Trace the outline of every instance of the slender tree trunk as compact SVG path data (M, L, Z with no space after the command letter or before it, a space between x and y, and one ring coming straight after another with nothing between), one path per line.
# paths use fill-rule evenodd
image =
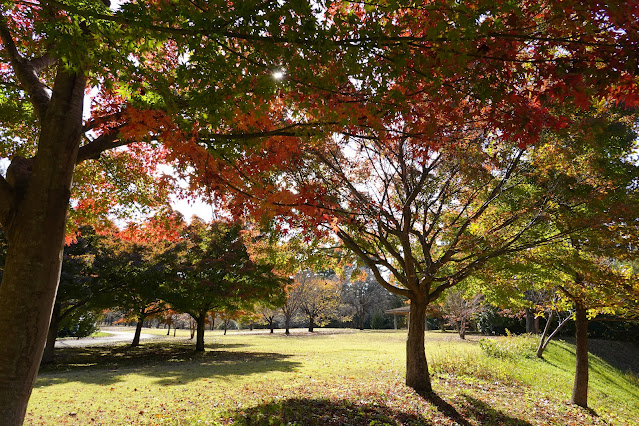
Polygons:
M465 340L466 322L465 318L463 318L460 320L459 327L459 337L463 340Z
M67 209L70 195L70 187L82 130L82 110L86 80L80 73L59 71L54 84L51 98L42 117L37 157L27 160L14 157L5 178L0 178L0 220L8 242L8 248L0 291L0 329L4 331L0 343L0 419L5 426L22 424L33 385L43 353L60 275Z
M314 317L309 315L309 324L308 331L310 332L314 332Z
M229 320L224 320L224 334L226 337L226 331L229 327Z
M525 308L526 316L526 333L533 334L535 330L535 318L533 310L529 308Z
M205 352L204 341L205 324L206 318L206 314L201 314L196 318L197 326L196 349L196 351Z
M136 328L133 340L131 344L131 347L135 347L139 346L140 338L141 333L144 321L147 316L145 314L141 313L139 313L137 321Z
M55 343L57 339L60 317L60 309L57 303L54 307L47 335L47 339L42 358L41 363L45 364L53 362L54 356Z
M170 334L171 326L170 322L168 325L167 332L167 336L171 335Z
M269 320L270 334L272 334L274 333L274 318L272 318Z
M189 321L190 333L190 340L192 340L195 336L197 326L196 322L192 317Z
M365 318L365 310L363 307L361 313L359 320L359 328L360 330L364 330Z
M410 309L410 318L407 343L406 360L406 385L414 389L419 393L428 393L432 392L431 384L425 352L424 340L426 304L411 300Z
M554 310L551 310L545 326L540 339L536 354L537 358L543 358L543 353L547 345L550 340L550 337L546 338L548 335L550 329L551 323L554 317Z
M582 407L587 408L589 371L588 358L588 326L587 311L584 306L580 304L576 304L576 309L575 318L576 324L576 370L573 390L571 402Z

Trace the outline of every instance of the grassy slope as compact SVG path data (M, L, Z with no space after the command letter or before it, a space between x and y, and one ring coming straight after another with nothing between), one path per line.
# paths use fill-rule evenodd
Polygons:
M179 336L144 343L139 349L120 346L78 349L71 348L59 353L60 363L40 372L28 410L27 424L178 424L194 422L252 424L367 424L497 424L631 424L639 415L639 382L636 375L624 374L597 357L592 357L590 402L596 414L564 403L569 399L574 365L574 346L564 342L554 343L549 347L545 361L517 356L498 359L484 355L473 335L469 342L461 342L451 333L428 332L427 352L438 398L424 399L403 385L405 331L372 331L344 334L256 335L207 331L207 352L195 355L192 343ZM639 360L639 348L626 345L623 349L636 351L628 359Z

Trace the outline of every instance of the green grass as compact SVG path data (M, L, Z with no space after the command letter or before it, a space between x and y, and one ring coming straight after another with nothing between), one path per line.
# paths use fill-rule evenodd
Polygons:
M195 353L187 330L178 330L178 335L146 341L139 348L130 348L124 344L103 347L69 348L58 352L58 362L43 369L38 376L28 410L26 424L227 424L372 425L395 424L540 424L632 424L639 415L639 383L636 374L614 368L618 361L591 356L590 411L566 403L570 396L574 363L574 346L565 342L551 343L543 361L522 353L503 358L490 357L479 346L479 335L462 342L452 333L428 332L426 346L436 397L423 398L404 385L405 331L373 331L342 333L298 333L291 336L247 333L232 331L225 337L220 331L206 331L207 352ZM639 347L624 345L625 351L635 351L628 359L639 360ZM497 344L512 347L514 338L496 338ZM164 335L163 330L143 330Z

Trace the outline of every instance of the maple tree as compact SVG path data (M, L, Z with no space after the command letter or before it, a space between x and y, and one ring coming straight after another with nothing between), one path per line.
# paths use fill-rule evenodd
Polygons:
M459 291L449 291L446 294L442 307L444 313L444 317L453 322L457 328L460 339L465 339L466 330L469 322L472 318L483 310L484 295L480 294L476 294L470 297Z
M587 408L588 380L588 319L601 314L636 314L638 291L637 278L627 264L637 257L636 247L639 211L637 179L639 171L634 154L637 144L636 134L633 130L636 117L605 107L598 112L586 114L580 113L582 127L587 131L547 137L534 152L533 162L538 168L536 180L540 185L554 187L553 203L562 207L546 226L557 229L572 229L568 237L551 246L541 246L504 261L514 263L514 270L505 265L510 273L510 280L517 281L526 280L531 288L547 293L548 306L554 310L572 312L577 326L575 383L571 402ZM549 340L545 329L537 352L540 357Z
M108 8L109 1L44 1L2 2L0 23L1 61L2 157L12 161L0 183L0 220L9 244L0 296L0 323L9 331L0 351L0 410L7 423L21 424L43 348L60 272L60 258L70 197L77 220L85 223L95 213L112 212L118 201L157 205L167 192L155 166L178 157L205 170L209 160L199 161L202 155L189 130L200 119L202 130L225 133L237 128L235 114L265 104L261 100L274 92L270 70L283 59L277 51L291 34L314 34L317 18L309 4L266 6L260 2L246 2L244 7L227 8L227 3L157 2L150 8L147 2L123 2L114 10ZM274 31L284 15L288 21L274 36L262 36L266 27ZM17 319L26 325L23 331L14 330L9 325ZM82 115L84 104L91 104L87 116ZM236 103L222 101L237 96ZM290 25L304 21L302 28ZM75 183L71 185L73 173L77 171ZM91 103L87 93L94 92Z
M354 312L354 317L358 320L357 327L363 331L366 318L371 314L373 310L378 309L388 301L388 292L379 285L375 280L371 271L364 268L358 270L351 268L350 274L347 274L347 279L343 282L341 295L342 303L352 308Z
M308 331L313 332L316 325L321 326L328 322L328 320L336 315L337 311L341 304L340 292L341 290L339 281L332 277L328 277L308 270L304 270L295 275L295 281L299 284L300 300L300 308L308 319Z
M609 7L593 1L579 7L551 2L498 3L494 2L441 2L408 5L379 3L372 5L356 3L333 5L326 16L339 29L365 38L374 34L375 42L364 44L371 54L349 78L335 81L334 95L299 100L294 92L282 93L290 109L331 125L329 135L316 134L310 139L278 138L245 148L241 155L218 162L219 180L236 191L226 197L253 214L265 213L314 232L317 237L332 232L375 273L376 280L390 291L411 299L411 326L407 343L407 384L419 391L431 392L423 341L423 319L426 307L444 292L478 270L494 258L562 239L584 223L555 228L545 226L562 213L554 187L540 183L532 169L543 172L543 165L531 159L542 150L534 146L552 132L577 131L579 121L569 112L575 107L585 110L604 104L631 107L637 103L636 47L637 8L634 2Z
M120 241L119 246L110 263L112 273L107 273L107 278L116 288L111 301L111 307L116 308L123 313L126 319L133 319L136 323L136 328L131 346L138 346L144 321L149 317L160 314L168 309L161 297L162 293L162 288L170 278L168 265L171 260L167 253L171 246L157 242L143 244Z
M303 294L300 282L293 279L293 282L288 284L285 289L286 291L286 299L281 308L282 314L284 318L285 335L290 335L291 322L300 309L302 301Z
M254 262L249 255L242 237L241 226L238 224L215 221L208 225L198 220L193 220L182 232L182 240L175 248L175 263L169 267L172 277L162 297L176 309L189 314L197 324L196 351L204 351L204 328L209 312L225 312L229 315L244 310L251 310L262 300L276 302L277 298L283 295L283 287L286 281L272 272L272 265Z
M108 275L106 266L113 257L113 247L105 236L96 234L95 230L89 227L82 227L71 242L64 247L63 254L61 276L49 326L46 344L41 363L53 362L55 343L61 326L66 319L80 312L94 310L101 310L108 306L111 300L109 296L115 289L111 281L105 276Z
M264 305L260 305L256 307L256 312L259 316L259 320L263 323L267 325L272 335L274 333L275 323L279 308L275 307L271 307Z

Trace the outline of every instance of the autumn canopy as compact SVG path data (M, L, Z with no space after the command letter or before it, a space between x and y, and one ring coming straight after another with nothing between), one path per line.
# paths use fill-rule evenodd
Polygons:
M0 292L0 328L6 331L0 343L0 416L12 425L22 421L45 342L60 273L60 256L69 217L79 223L98 223L109 214L127 215L131 206L160 209L183 177L189 184L179 191L208 195L234 215L272 221L284 229L305 229L309 237L335 235L372 270L384 287L410 298L419 319L430 301L494 258L558 240L575 231L560 203L576 201L538 172L552 169L538 147L552 149L563 141L589 141L590 135L633 122L629 115L639 100L639 2L559 1L458 1L454 0L354 2L202 1L162 0L109 3L97 0L21 1L0 3L0 142L2 157L11 162L0 182L0 223L9 245ZM409 336L407 384L418 390L430 390L421 330L416 327ZM588 226L623 222L628 211L591 211ZM592 180L589 192L604 198L600 183ZM169 164L176 174L163 176L162 164Z

